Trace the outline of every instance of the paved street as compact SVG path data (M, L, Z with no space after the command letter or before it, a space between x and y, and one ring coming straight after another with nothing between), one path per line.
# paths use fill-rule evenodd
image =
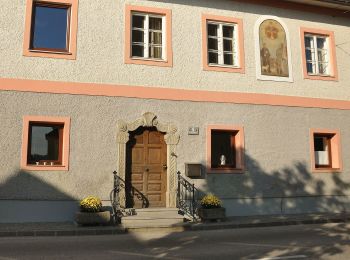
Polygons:
M148 232L109 236L83 236L61 237L26 237L0 238L0 260L23 259L154 259L260 259L268 260L277 259L350 259L350 224L340 224L306 225L261 228L235 229L174 233Z

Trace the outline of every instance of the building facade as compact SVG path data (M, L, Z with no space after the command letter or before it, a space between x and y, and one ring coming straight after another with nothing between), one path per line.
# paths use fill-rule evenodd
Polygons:
M99 195L108 206L110 192L113 187L113 170L129 184L121 193L126 207L141 207L134 192L142 193L151 207L176 207L177 173L193 175L186 167L201 164L201 176L186 178L201 191L216 194L223 202L229 216L323 212L342 212L350 210L350 154L347 148L350 144L350 73L349 8L346 3L333 4L328 1L250 1L193 1L171 0L167 1L125 0L86 1L70 0L17 0L5 2L6 11L0 14L2 36L0 82L0 149L0 222L51 221L71 221L80 199L88 195Z

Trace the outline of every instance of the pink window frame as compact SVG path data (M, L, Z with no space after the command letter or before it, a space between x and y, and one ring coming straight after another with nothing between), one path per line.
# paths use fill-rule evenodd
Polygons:
M338 81L338 74L336 58L336 54L335 41L334 32L326 30L317 29L301 27L300 29L301 49L302 53L302 57L303 75L305 79L315 80L334 81ZM324 36L328 37L329 41L329 55L330 75L328 76L316 75L312 75L308 74L307 69L306 59L305 52L305 37L304 39L305 34L308 34Z
M23 125L21 161L21 169L25 170L44 171L69 171L69 160L70 124L70 117L58 117L36 116L23 116ZM30 123L36 123L59 124L63 124L64 126L63 130L62 159L62 165L29 165L27 163L28 150L29 136L29 127Z
M156 8L152 7L140 6L126 5L125 10L125 52L124 59L126 64L137 64L155 66L172 67L173 63L172 50L172 13L170 9ZM166 22L166 60L157 60L142 58L131 58L131 22L132 12L138 12L148 14L153 14L165 16Z
M218 16L216 15L202 14L202 56L203 58L202 62L203 66L203 70L208 71L231 72L236 73L240 73L245 74L245 65L244 46L243 23L242 19L235 18L231 17ZM208 65L208 55L207 32L207 21L225 22L230 23L236 24L238 29L238 43L239 67L229 67L218 65Z
M339 130L327 129L310 129L310 147L311 167L311 171L315 173L324 172L333 173L338 172L342 172L343 168L342 159L341 149L340 132ZM316 168L315 162L314 145L314 136L315 134L319 134L332 135L330 142L331 142L331 163L332 167L328 168Z
M27 0L26 6L25 29L24 33L23 54L25 56L33 57L56 58L61 59L76 60L77 44L77 35L78 13L78 0ZM69 5L71 10L70 16L69 29L69 35L68 52L61 52L38 50L34 50L30 49L31 33L32 18L33 10L33 6L36 2L41 3L51 3L57 5Z
M207 142L207 166L206 164L207 173L211 174L212 173L222 173L226 174L239 173L244 173L245 169L244 143L244 128L240 126L226 125L207 125L207 134L206 138ZM235 136L235 145L236 163L236 167L229 169L219 169L211 167L212 163L211 148L211 134L213 130L224 130L228 131L237 132Z

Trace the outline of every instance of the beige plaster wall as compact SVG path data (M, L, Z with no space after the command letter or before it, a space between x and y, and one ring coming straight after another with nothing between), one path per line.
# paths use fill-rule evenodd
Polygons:
M348 158L350 158L350 122L347 111L322 109L314 109L245 105L206 103L145 100L126 98L93 97L53 94L38 94L4 91L0 93L0 120L1 124L0 139L0 200L27 200L76 200L91 194L99 196L107 200L113 184L112 173L116 168L117 159L116 126L119 119L131 122L138 118L145 112L149 111L157 114L159 122L171 122L177 126L180 138L176 153L178 169L184 173L184 162L206 163L206 128L208 124L225 124L243 126L245 131L246 163L247 172L243 174L206 174L203 179L192 180L201 191L214 193L227 200L234 199L243 202L247 199L310 196L338 195L350 196L350 167ZM70 153L70 163L68 172L33 171L27 172L19 169L20 165L22 133L22 119L24 115L67 116L71 117ZM344 171L338 174L326 173L310 173L309 128L327 128L340 130ZM198 126L200 130L199 135L187 135L189 126Z
M16 78L49 80L69 82L89 82L191 89L279 94L283 95L328 98L332 99L349 100L350 64L349 20L328 16L247 4L223 0L214 1L184 0L153 1L137 0L107 0L101 1L87 0L79 1L77 60L72 60L26 57L22 56L25 10L25 0L14 0L8 1L2 0L5 11L0 13L0 30L2 42L0 49L1 62L0 71L0 78ZM124 64L124 10L125 4L129 4L168 8L172 10L173 20L173 53L174 63L172 68L157 67L141 65ZM201 13L238 17L243 19L244 28L246 73L242 74L219 72L208 72L202 70L201 51ZM261 81L256 79L254 40L254 27L256 20L262 15L274 15L280 17L288 27L291 40L292 64L294 83L283 82ZM339 82L331 82L304 80L302 74L301 51L299 31L300 26L330 30L335 33L337 59L339 78Z

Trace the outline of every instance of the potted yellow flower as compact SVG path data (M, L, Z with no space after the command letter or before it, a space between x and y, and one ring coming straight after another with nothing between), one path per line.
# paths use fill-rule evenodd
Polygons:
M91 225L106 224L110 223L110 212L108 211L103 211L102 208L102 204L101 200L97 197L93 196L89 196L80 201L80 212L76 212L75 220L78 224L83 225Z
M216 196L212 194L207 194L209 195L204 196L201 201L201 208L199 208L198 213L198 214L202 221L211 220L221 220L225 218L225 208L222 207L221 202Z

